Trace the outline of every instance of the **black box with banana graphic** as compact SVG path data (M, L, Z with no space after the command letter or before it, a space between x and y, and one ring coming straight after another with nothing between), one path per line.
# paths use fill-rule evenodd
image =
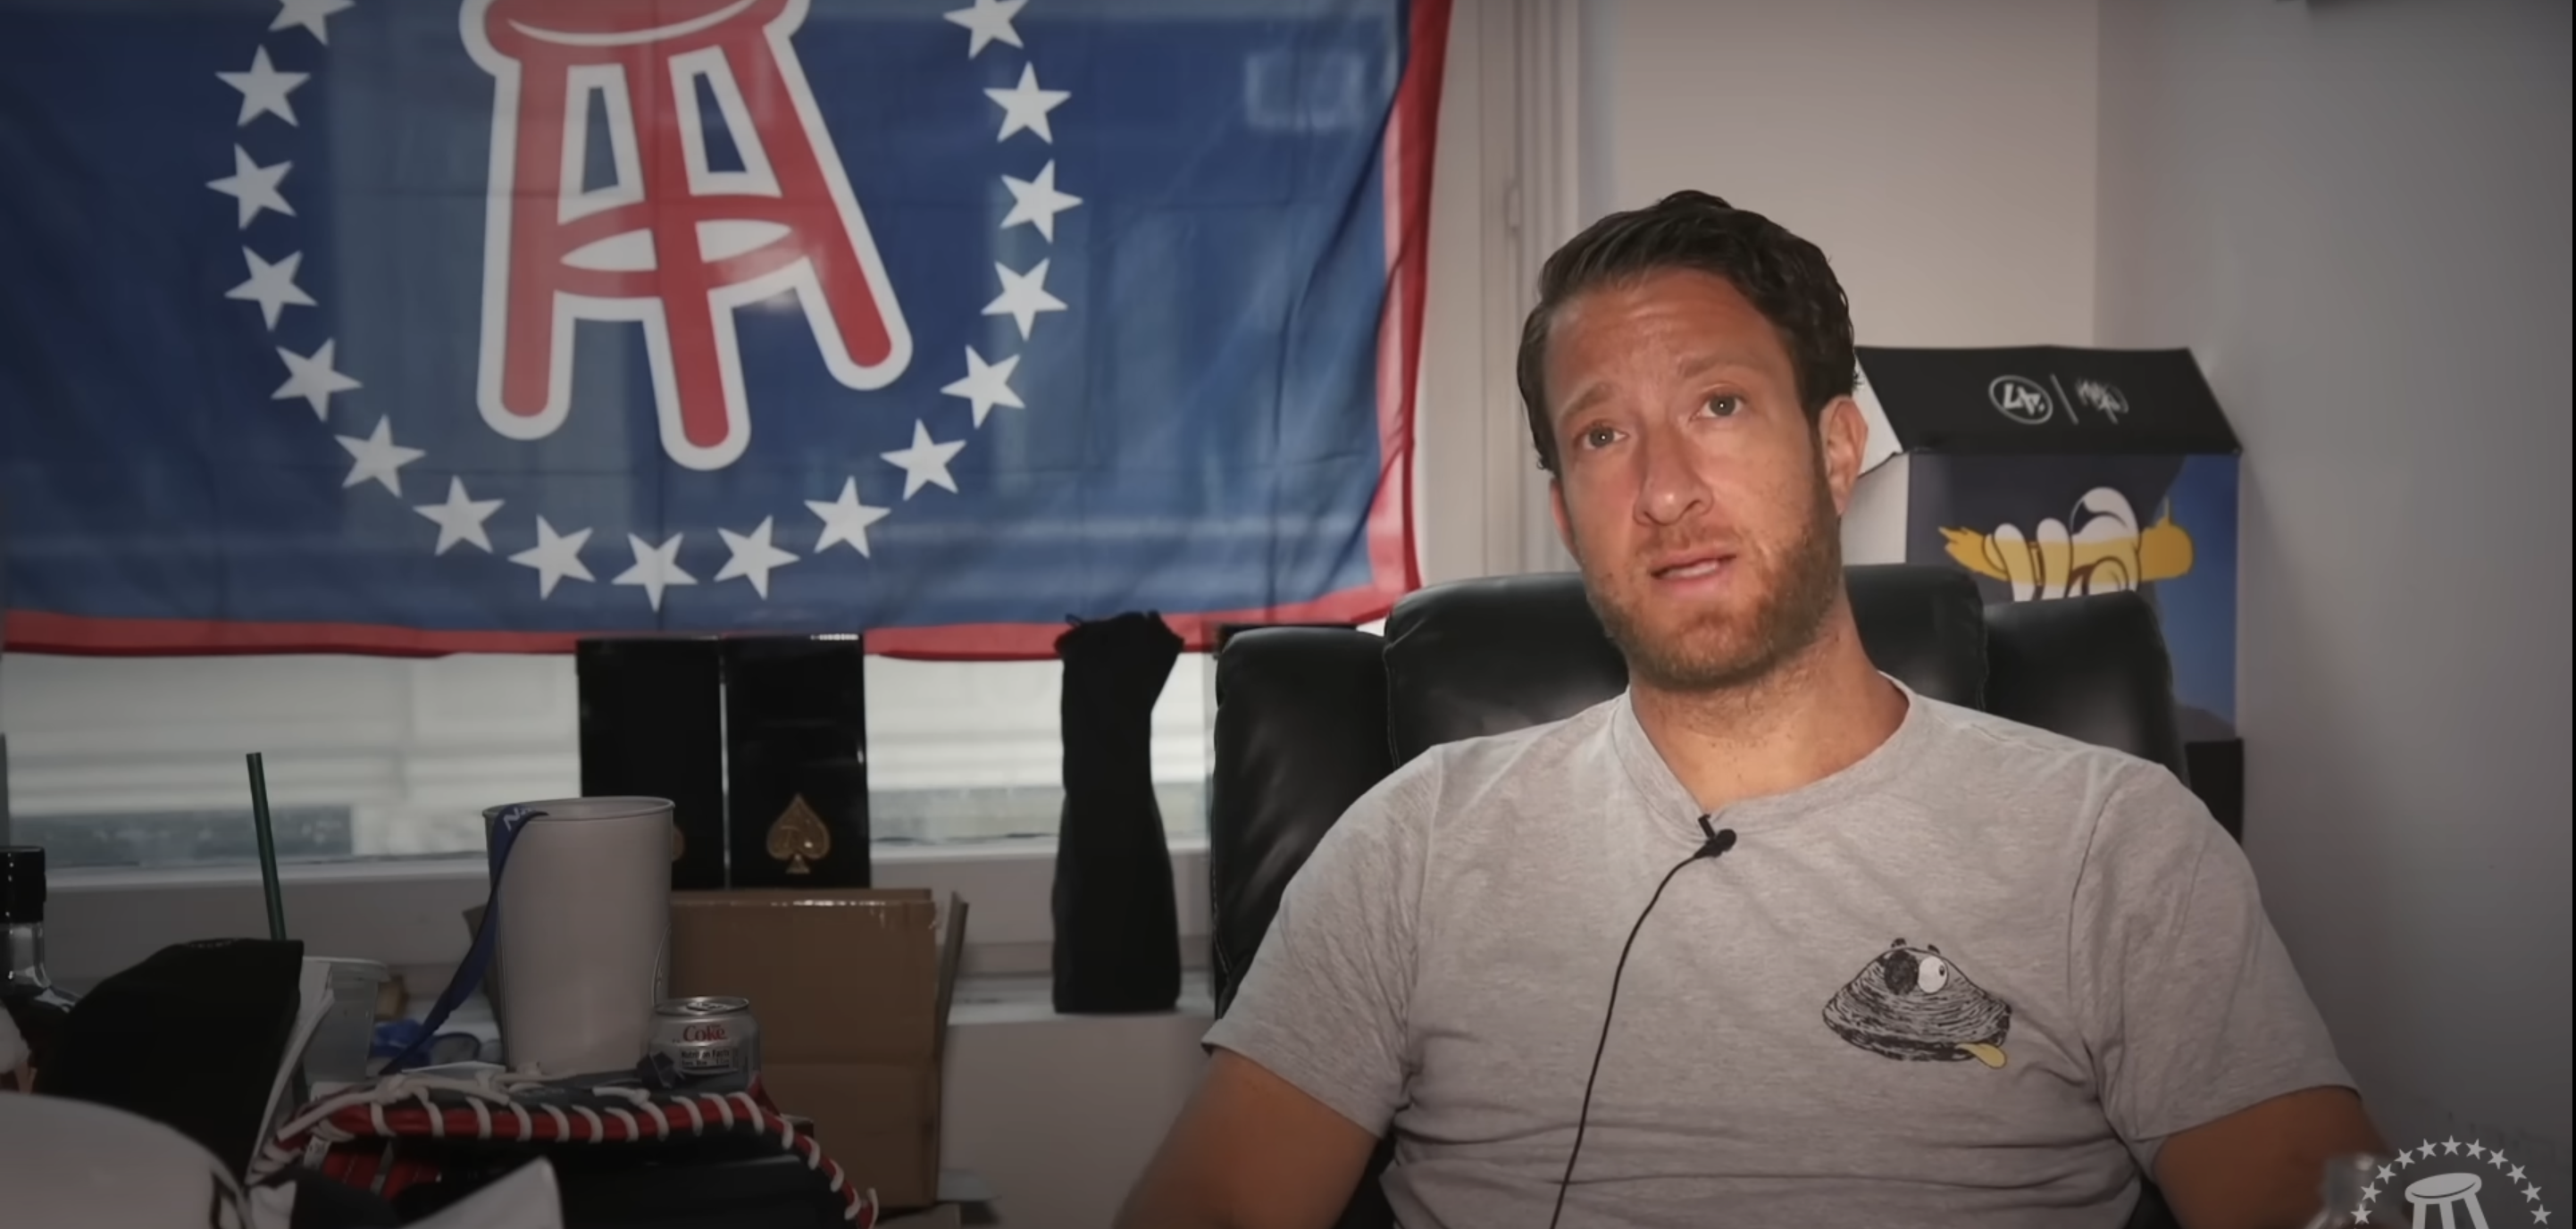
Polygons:
M2119 590L2140 591L2156 608L2166 637L2195 788L2233 832L2241 823L2241 747L2236 741L2235 708L2239 443L2199 365L2188 350L2117 350L2039 346L1947 349L1860 347L1860 402L1873 437L1842 535L1848 562L1946 563L1976 575L1989 602L2032 601Z

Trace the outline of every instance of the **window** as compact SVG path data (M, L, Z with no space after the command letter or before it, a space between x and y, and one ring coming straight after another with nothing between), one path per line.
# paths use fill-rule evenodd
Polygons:
M876 840L925 843L1053 836L1062 800L1059 712L1061 665L1054 661L957 663L871 658L868 676L871 818ZM1166 832L1177 835L1201 835L1213 705L1212 660L1202 655L1184 655L1175 666L1153 715L1153 773Z
M0 729L9 735L12 839L47 844L61 867L245 864L255 859L243 754L264 754L282 859L311 862L479 852L478 812L500 802L578 793L577 696L570 658L472 655L420 660L333 656L114 659L12 654L0 660ZM867 666L873 826L878 841L917 845L1053 836L1060 811L1059 662L923 662L871 657ZM1154 714L1153 764L1167 830L1183 837L1201 832L1212 678L1207 657L1183 655Z

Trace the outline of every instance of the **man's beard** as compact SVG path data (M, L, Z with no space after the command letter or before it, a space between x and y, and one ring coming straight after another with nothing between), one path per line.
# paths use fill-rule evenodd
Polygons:
M1591 606L1626 660L1632 679L1669 692L1711 692L1735 690L1765 679L1816 643L1843 587L1837 519L1821 467L1817 473L1807 520L1800 536L1778 560L1778 572L1749 613L1705 612L1659 638L1638 609L1623 608L1605 585L1586 585Z

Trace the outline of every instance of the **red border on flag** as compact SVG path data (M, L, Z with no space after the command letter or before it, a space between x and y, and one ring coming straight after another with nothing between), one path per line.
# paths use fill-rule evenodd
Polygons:
M1378 329L1377 387L1382 470L1363 530L1371 568L1370 582L1304 602L1249 610L1162 614L1192 652L1213 649L1219 627L1231 624L1325 623L1356 624L1380 618L1420 584L1413 509L1412 465L1429 248L1430 202L1438 117L1452 0L1412 0L1407 62L1382 146L1383 176L1394 205L1386 214L1387 292ZM10 609L0 639L12 651L119 656L325 653L428 657L456 653L569 653L578 641L596 635L651 635L638 633L431 631L391 625L97 617ZM1023 660L1052 658L1061 623L989 623L866 630L867 650L886 656L934 660Z

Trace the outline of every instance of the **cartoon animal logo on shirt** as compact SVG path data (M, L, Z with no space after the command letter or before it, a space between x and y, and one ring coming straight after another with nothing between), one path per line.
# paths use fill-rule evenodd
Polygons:
M2006 1064L2004 1045L2011 1021L2011 1006L1976 985L1935 946L1912 947L1899 937L1835 994L1823 1009L1824 1022L1840 1037L1857 1048L1892 1059L1916 1061L1958 1061L1972 1058L1992 1069Z

